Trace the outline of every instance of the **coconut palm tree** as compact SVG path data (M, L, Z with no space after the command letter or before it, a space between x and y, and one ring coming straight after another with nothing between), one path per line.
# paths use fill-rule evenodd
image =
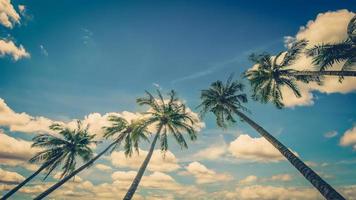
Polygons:
M203 118L206 113L211 112L216 116L217 126L225 128L228 124L236 122L234 114L236 115L243 121L247 123L276 148L299 172L327 199L336 199L340 200L344 199L340 194L327 183L285 146L263 128L243 113L246 109L242 104L247 102L247 98L246 94L242 93L244 88L243 84L232 80L231 76L225 84L221 81L217 81L212 83L209 89L203 90L202 89L201 96L202 103L198 106L201 110L201 115Z
M108 121L112 122L112 126L108 127L104 127L105 131L104 136L106 139L114 137L113 141L102 151L94 157L84 164L65 177L45 191L39 195L34 199L37 200L42 199L47 196L69 180L79 173L85 169L89 167L104 154L111 150L111 152L117 148L124 141L124 150L126 155L131 156L134 147L138 152L138 145L141 139L149 140L146 136L147 132L145 126L141 126L142 120L134 120L130 123L125 119L118 116L113 115L108 117Z
M182 133L184 132L188 133L190 140L197 140L196 131L194 125L199 121L193 115L186 110L186 106L177 98L176 93L172 90L168 95L169 99L165 100L159 90L157 90L158 98L156 98L150 93L146 91L147 97L137 98L137 103L140 105L145 105L149 106L149 111L144 113L149 116L147 117L143 126L147 127L150 126L154 126L156 134L155 134L148 153L138 172L126 194L124 198L126 200L132 199L133 196L148 165L154 150L157 140L160 139L160 148L163 152L167 151L168 147L168 132L174 137L177 142L183 149L188 147L185 139Z
M62 171L61 178L71 173L75 169L76 161L77 157L79 157L84 161L89 161L92 157L93 153L89 146L94 143L93 139L95 135L90 135L88 132L88 127L83 127L81 122L77 120L77 127L74 131L60 124L54 124L50 126L50 129L57 132L59 136L55 135L45 134L41 134L33 138L33 142L32 147L36 147L44 149L38 153L33 157L30 160L31 163L42 163L41 167L35 172L14 188L4 195L1 199L2 200L8 199L12 195L42 171L45 170L47 171L46 176L43 178L46 179L52 172L52 171L62 165Z
M356 71L299 71L289 68L298 58L307 44L305 40L296 41L286 52L281 52L274 57L267 53L255 54L250 55L250 60L255 63L255 66L251 69L245 72L244 75L250 82L252 89L252 98L263 103L271 102L278 108L284 107L283 101L283 95L281 89L284 86L292 90L296 97L301 97L301 94L297 84L297 81L308 83L312 81L322 84L322 80L323 76L337 76L341 77L348 76L356 76Z
M332 67L336 63L344 62L342 67L342 71L350 70L355 69L356 63L356 14L350 21L347 28L347 39L339 43L335 44L325 44L317 45L312 48L307 50L307 55L313 56L313 63L319 67L321 71L325 71L327 68Z

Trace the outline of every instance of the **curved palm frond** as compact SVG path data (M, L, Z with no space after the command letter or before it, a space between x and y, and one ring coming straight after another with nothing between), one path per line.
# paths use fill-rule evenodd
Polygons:
M75 130L71 130L63 125L59 124L52 124L50 127L51 130L58 132L59 136L58 137L53 135L47 134L41 134L33 138L33 142L32 147L36 147L44 149L33 156L30 160L31 163L40 163L48 165L46 168L47 172L45 178L47 178L51 173L55 169L62 165L62 170L61 178L66 175L70 173L75 169L77 157L80 157L83 161L87 161L93 156L93 152L89 147L89 145L96 143L93 139L96 135L90 135L88 132L88 126L84 128L79 120L77 123L77 127Z

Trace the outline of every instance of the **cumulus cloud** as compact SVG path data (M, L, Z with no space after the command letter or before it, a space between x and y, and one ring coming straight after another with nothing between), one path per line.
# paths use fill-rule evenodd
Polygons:
M110 166L102 164L97 164L96 163L95 168L101 171L103 171L107 172L112 171L112 168Z
M204 184L216 182L228 181L232 180L232 176L228 175L230 174L222 173L218 173L211 169L209 169L205 166L202 164L198 162L192 162L186 167L186 171L179 174L184 175L192 175L195 177L197 185L198 184Z
M7 55L11 56L15 61L16 61L22 58L26 58L30 57L30 55L25 49L22 45L16 46L13 41L4 40L0 39L0 57L3 57Z
M14 24L18 23L19 25L20 21L20 17L16 10L14 8L12 4L11 5L11 0L0 0L0 24L8 28L13 28Z
M27 133L55 133L49 129L49 126L54 123L59 123L67 126L70 128L76 128L77 119L73 119L68 122L63 122L54 120L41 116L37 116L35 117L23 112L22 113L18 113L13 110L6 104L4 100L0 98L0 126L9 127L10 131L17 131ZM143 114L125 111L124 111L122 112L112 112L103 114L97 113L91 113L85 116L82 120L82 124L85 126L89 125L89 132L96 135L98 139L103 137L104 131L103 127L111 126L111 121L108 121L108 117L112 115L124 118L129 122L135 120L146 117ZM186 108L186 111L199 121L194 127L198 132L205 126L204 122L200 121L198 117L198 114L192 111L188 108ZM148 127L148 130L152 132L156 130L156 128L153 124L152 126Z
M311 200L322 199L321 195L314 189L310 188L283 187L272 186L252 185L254 186L238 187L236 190L235 196L237 199L248 200L269 200L273 199L278 200L301 199L305 199L305 200L309 199Z
M305 39L309 41L307 48L310 48L316 45L326 43L337 43L343 41L347 38L347 34L346 30L350 19L356 14L347 10L338 10L340 11L322 13L317 16L315 20L309 21L306 26L302 26L295 37L298 40ZM338 77L325 77L323 86L315 84L305 84L299 83L303 97L298 100L292 95L286 94L284 100L287 106L289 107L313 104L314 97L312 93L313 91L317 91L328 94L333 93L348 93L356 90L356 80L353 78L346 78L340 85ZM291 67L298 70L313 70L311 58L304 55ZM340 70L343 63L333 65L332 70Z
M262 137L258 138L253 138L246 134L241 134L243 135L238 136L235 140L231 142L228 149L231 154L237 158L240 159L257 162L276 162L281 161L286 159L283 156L275 147Z
M180 187L181 187L172 177L167 174L160 172L153 172L153 173L147 176L143 176L142 181L141 179L140 186L142 187L154 189L169 190L174 190ZM131 184L137 173L136 171L130 171L126 172L122 171L118 171L112 174L112 178L113 180L118 182L123 185L127 185L127 189Z
M199 151L192 156L194 159L199 160L215 160L221 158L225 153L226 155L227 150L227 146L225 142L224 142L220 144L213 144L213 145Z
M353 146L353 149L356 150L356 125L354 125L354 126L346 131L343 135L340 140L340 145L343 146Z
M150 172L151 171L170 172L179 169L180 167L178 164L178 160L172 152L168 151L166 152L164 157L160 150L154 150L154 151L149 164L147 168ZM116 151L112 153L110 157L111 159L112 164L117 167L126 167L132 169L137 169L140 167L144 160L148 152L144 150L140 149L139 154L134 153L131 157L126 157L123 151Z
M318 44L333 43L338 43L345 40L348 36L346 30L350 19L356 14L347 10L339 10L337 11L331 11L323 13L317 15L316 19L310 21L304 26L300 27L299 31L294 37L290 36L284 37L286 47L289 47L294 41L304 39L308 40L309 42L306 48L310 48ZM315 95L311 92L316 91L327 94L336 93L344 93L354 92L356 89L356 79L348 77L345 78L341 85L338 77L325 76L323 85L321 86L315 83L306 84L302 83L297 83L301 90L302 98L296 98L292 91L285 87L282 87L283 101L286 107L305 106L314 105ZM317 70L313 66L311 57L307 57L304 54L290 67L297 70ZM339 70L344 63L337 63L329 70Z
M250 184L256 182L258 179L258 177L254 175L250 175L244 178L239 181L239 184L243 185L246 184Z
M11 137L5 134L3 130L0 129L0 164L5 165L16 166L21 164L22 165L30 159L35 153L39 151L39 149L37 148L31 148L31 142L26 140L18 139ZM24 165L28 167L34 166L32 165Z
M290 181L294 178L291 175L287 174L279 174L269 177L265 178L261 178L254 175L250 175L244 178L239 181L239 184L242 185L254 184L258 182L285 182Z
M15 172L7 171L4 170L0 168L0 183L11 184L15 184L19 183L25 179L23 176Z

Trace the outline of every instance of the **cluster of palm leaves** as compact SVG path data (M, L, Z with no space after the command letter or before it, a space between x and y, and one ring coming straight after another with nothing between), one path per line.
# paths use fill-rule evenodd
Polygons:
M124 198L126 200L132 199L137 189L151 158L158 140L161 151L164 152L168 150L168 135L171 135L182 148L188 147L184 134L187 134L188 138L193 141L197 139L195 127L199 120L194 117L187 109L185 104L179 99L174 91L169 92L166 99L157 89L157 97L146 91L146 96L137 99L138 105L148 107L148 111L143 113L142 118L129 121L119 116L113 115L108 118L112 125L104 128L104 138L111 140L110 144L94 157L90 145L99 143L94 140L95 135L88 132L88 126L84 127L79 120L76 129L72 129L60 124L54 124L49 128L57 134L43 134L36 136L33 140L33 147L44 149L35 155L29 162L41 163L40 168L25 180L7 193L1 199L7 199L42 171L46 171L45 179L57 168L62 167L61 179L55 184L34 199L42 199L47 196L76 175L86 169L107 152L111 152L121 146L127 156L131 156L134 151L139 151L139 144L143 141L150 141L149 136L153 137L148 153ZM264 103L271 102L278 108L283 108L283 92L282 87L286 87L292 90L296 97L301 97L301 93L296 82L301 81L305 83L314 82L322 85L324 76L355 77L356 71L351 71L355 65L356 17L353 17L348 26L348 39L338 44L323 44L304 51L307 44L305 40L297 41L285 52L281 52L275 56L266 53L250 55L250 59L256 66L251 70L247 71L244 75L250 82L252 90L252 99ZM249 100L244 91L244 85L231 77L226 82L218 81L213 82L209 88L201 91L201 102L199 106L201 119L210 111L216 118L216 125L224 129L237 122L236 117L248 124L275 147L326 199L340 200L345 199L339 193L284 145L268 132L245 114L248 110L244 105ZM303 52L313 57L313 63L319 67L319 71L297 71L291 67ZM326 69L339 62L344 62L343 67L338 71L327 71ZM76 169L76 158L81 158L84 164Z
M250 82L252 89L252 98L263 103L271 102L278 108L284 108L282 91L282 87L285 87L293 91L294 95L299 98L301 97L301 93L297 83L298 81L306 83L315 82L321 85L325 76L335 76L340 77L340 82L345 77L355 77L356 73L355 69L356 63L356 17L353 17L350 21L347 29L348 37L346 40L337 44L325 44L317 45L310 49L305 49L308 42L305 40L295 41L286 52L283 51L274 56L268 53L254 54L250 55L250 60L255 64L254 68L245 72L244 76L247 77ZM300 71L293 69L293 65L304 52L307 56L312 56L314 66L320 69L318 70ZM341 70L326 70L329 68L333 67L335 63L340 63L343 62Z

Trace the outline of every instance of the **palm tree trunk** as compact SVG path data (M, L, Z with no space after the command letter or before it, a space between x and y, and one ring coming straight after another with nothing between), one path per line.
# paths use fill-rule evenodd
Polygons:
M80 167L72 172L72 173L62 179L54 185L50 187L50 188L43 192L35 198L34 199L34 200L38 200L42 199L47 196L62 185L73 177L80 172L91 165L92 164L99 158L103 155L117 143L117 140L116 140L113 142L100 153L96 156Z
M343 77L348 76L355 77L356 75L356 71L345 71L342 70L338 71L300 71L292 72L292 75L296 75L296 76L300 75L305 76L312 76L316 77L323 76L336 76Z
M239 116L245 121L259 133L277 149L280 151L280 152L308 181L328 200L344 200L346 199L342 196L333 188L326 182L317 174L302 161L296 156L285 146L270 134L264 129L249 118L243 113L238 111L237 114Z
M132 183L125 196L123 200L131 200L139 184L147 166L152 156L156 142L158 138L161 128L162 127L160 127L153 140L149 151L137 174Z
M53 162L48 162L46 163L45 163L36 171L30 176L24 180L24 181L19 184L14 188L5 194L1 199L1 200L5 200L7 199L15 193L22 187L36 176L43 170Z

